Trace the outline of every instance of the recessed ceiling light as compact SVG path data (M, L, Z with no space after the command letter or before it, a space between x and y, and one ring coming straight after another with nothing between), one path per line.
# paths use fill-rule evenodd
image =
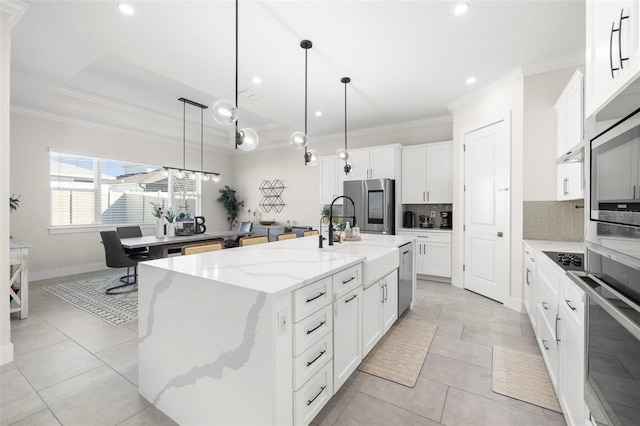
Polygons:
M468 77L466 81L467 84L472 84L476 82L476 78L472 76L470 77Z
M316 111L315 114L316 117L318 117L322 116L322 112L320 111Z
M254 84L260 84L261 82L261 78L258 76L254 76L252 80Z
M134 14L134 10L132 6L128 4L124 3L119 3L118 6L119 10L123 13L127 15L132 15Z
M466 13L469 8L470 7L468 3L460 3L455 7L454 12L456 15L460 15Z

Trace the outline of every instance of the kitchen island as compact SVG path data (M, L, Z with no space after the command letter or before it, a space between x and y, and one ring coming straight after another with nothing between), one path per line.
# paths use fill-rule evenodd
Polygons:
M412 242L412 237L363 235L363 241L344 243L319 250L317 236L194 255L169 258L139 263L139 393L179 424L308 424L362 360L362 292L364 283L383 279L372 274L394 274L398 266L398 246Z

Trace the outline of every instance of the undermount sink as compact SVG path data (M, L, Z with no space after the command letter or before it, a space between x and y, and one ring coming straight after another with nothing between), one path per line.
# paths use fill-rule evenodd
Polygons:
M367 288L399 266L399 262L398 249L359 245L353 245L345 243L337 247L332 247L331 251L352 255L367 257L363 264L363 286Z

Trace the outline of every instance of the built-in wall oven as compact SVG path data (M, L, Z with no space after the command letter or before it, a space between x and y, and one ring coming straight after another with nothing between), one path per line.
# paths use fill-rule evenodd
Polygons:
M585 399L592 423L604 425L638 425L640 421L640 91L640 79L588 120L589 136L585 156L590 170L586 220L585 256L586 272L568 272L570 278L583 289L586 295L585 326Z

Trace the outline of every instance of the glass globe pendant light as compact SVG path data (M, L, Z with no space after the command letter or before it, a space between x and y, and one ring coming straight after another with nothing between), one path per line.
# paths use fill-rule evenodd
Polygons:
M300 43L300 47L304 49L305 53L305 108L304 115L305 121L304 128L304 132L300 131L297 131L291 134L290 140L291 144L296 148L305 148L306 153L306 147L308 143L307 130L307 96L308 90L307 65L308 61L307 59L308 51L313 45L310 40L302 40ZM306 157L305 158L305 164L307 164Z
M347 141L347 85L352 80L348 77L343 77L340 81L344 84L345 94L345 139L344 148L338 149L337 154L338 158L345 163L344 168L345 175L352 175L354 172L354 168L352 164L348 161L350 157L348 152Z
M238 57L238 9L239 1L237 0L235 2L235 104L227 100L223 99L219 100L213 105L212 110L214 120L220 124L225 125L235 125L235 148L245 151L251 151L257 148L259 141L257 133L252 129L248 128L238 129Z

